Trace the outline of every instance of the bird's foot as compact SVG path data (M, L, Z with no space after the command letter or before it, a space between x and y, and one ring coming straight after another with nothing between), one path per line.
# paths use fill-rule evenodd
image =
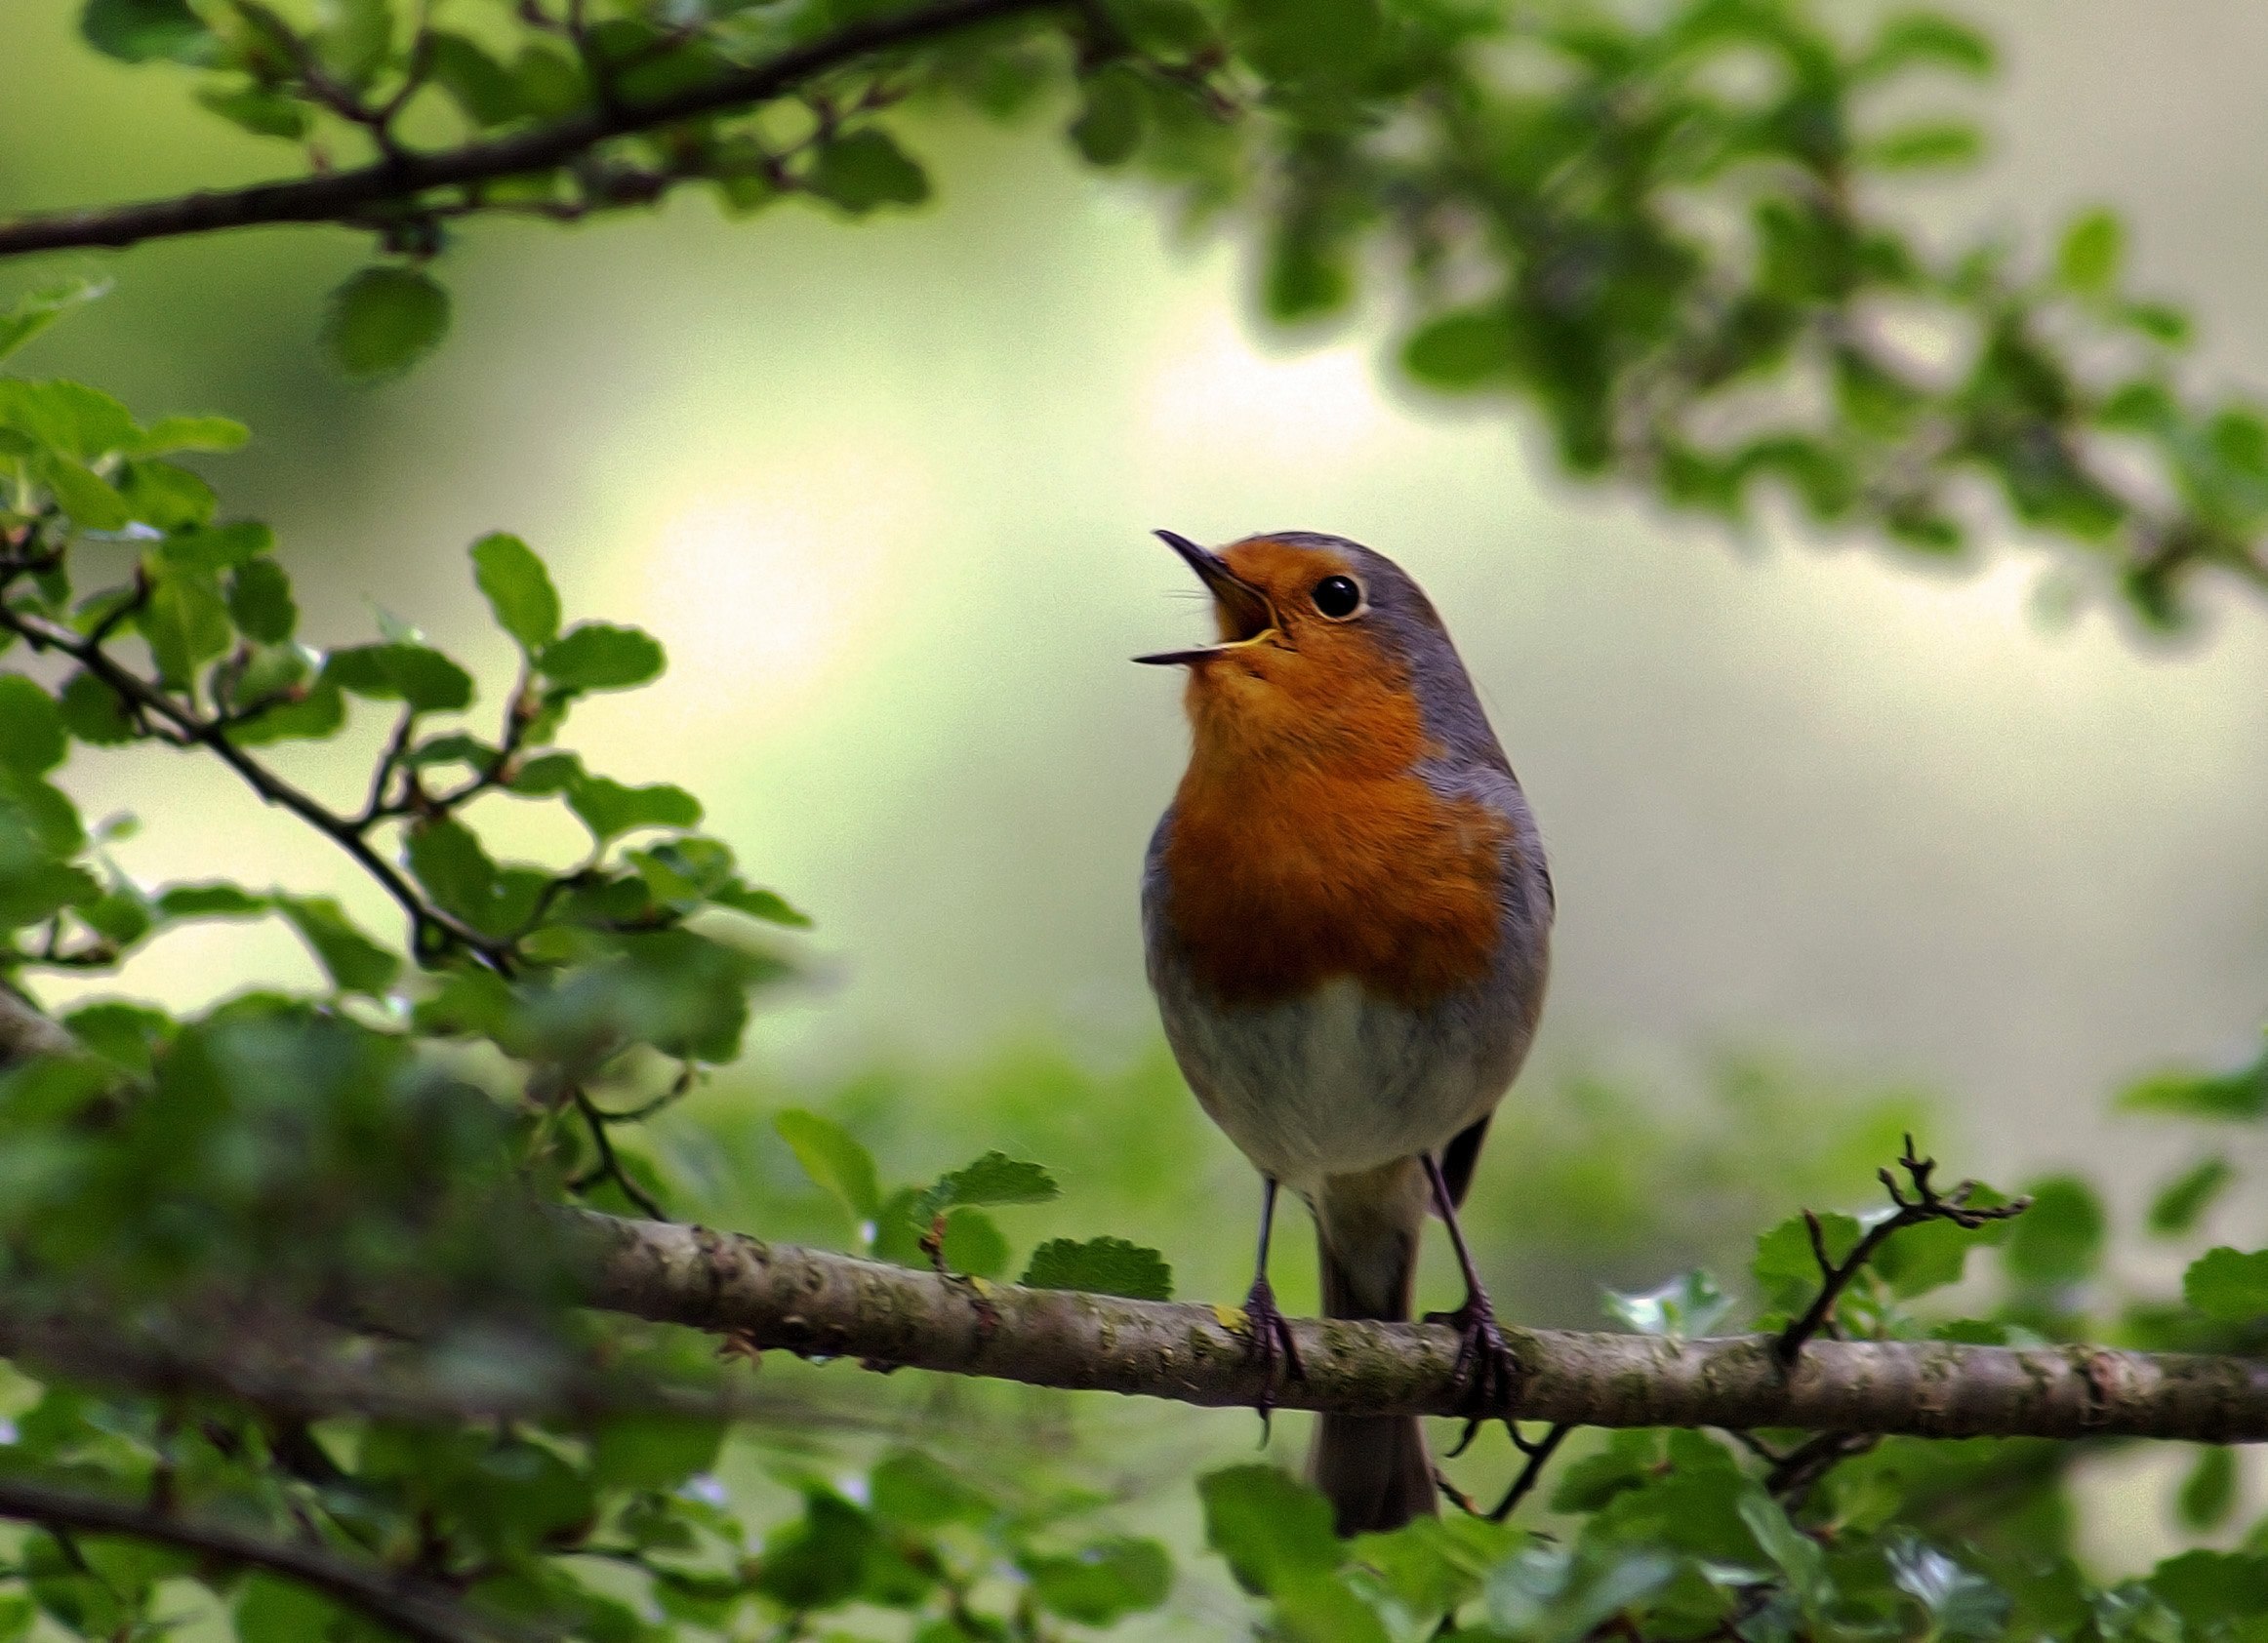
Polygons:
M1258 1360L1264 1376L1262 1392L1255 1408L1263 1423L1262 1446L1267 1444L1279 1373L1286 1382L1304 1380L1305 1374L1290 1326L1276 1302L1267 1278L1255 1279L1243 1304L1249 1332L1249 1354Z
M1426 1314L1425 1323L1449 1325L1459 1331L1459 1347L1452 1371L1462 1389L1468 1425L1447 1457L1454 1459L1468 1448L1479 1428L1508 1406L1520 1379L1519 1363L1501 1334L1485 1290L1471 1288L1463 1304L1453 1311Z

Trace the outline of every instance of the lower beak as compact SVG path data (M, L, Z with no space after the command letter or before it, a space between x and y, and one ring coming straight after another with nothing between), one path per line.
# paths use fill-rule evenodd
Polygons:
M1265 593L1236 576L1220 556L1172 531L1160 530L1154 533L1183 558L1213 596L1234 636L1214 645L1156 653L1133 658L1139 663L1164 665L1200 662L1270 635L1277 629L1276 616Z

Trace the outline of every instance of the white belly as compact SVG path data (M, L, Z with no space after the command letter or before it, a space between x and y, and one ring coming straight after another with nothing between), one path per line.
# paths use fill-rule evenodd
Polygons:
M1354 980L1341 977L1301 1000L1261 1007L1221 1008L1187 992L1161 997L1167 1033L1202 1105L1258 1169L1299 1191L1313 1193L1324 1178L1376 1168L1399 1158L1437 1149L1494 1106L1514 1073L1516 1059L1500 1032L1475 1031L1458 1011L1416 1012L1370 996Z

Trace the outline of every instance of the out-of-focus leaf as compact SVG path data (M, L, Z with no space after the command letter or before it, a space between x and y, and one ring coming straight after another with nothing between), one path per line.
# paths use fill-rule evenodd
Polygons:
M1410 336L1402 346L1402 364L1412 377L1432 386L1453 390L1472 389L1503 376L1513 363L1513 331L1502 313L1494 309L1482 308L1454 312L1433 319Z
M203 663L223 655L235 633L224 602L213 576L155 559L150 566L150 594L134 620L149 646L162 680L171 690L186 690Z
M1344 1562L1345 1548L1332 1532L1331 1507L1320 1494L1273 1465L1247 1464L1206 1474L1198 1482L1208 1544L1227 1561L1233 1574L1246 1590L1265 1595L1302 1577L1330 1573Z
M125 450L128 456L146 458L182 451L224 453L239 449L249 440L249 430L243 423L219 416L167 416L149 424Z
M1862 83L1917 66L1934 66L1973 76L1986 76L1994 68L1995 55L1990 40L1966 24L1938 13L1916 12L1893 16L1882 24L1875 38L1852 65L1852 80Z
M1144 119L1144 89L1132 70L1113 63L1088 76L1082 83L1083 107L1069 129L1069 136L1083 157L1091 164L1108 168L1121 164L1131 157L1141 141Z
M877 1463L869 1477L871 1505L877 1516L896 1523L922 1528L984 1517L992 1507L983 1492L928 1456L913 1450L897 1450Z
M2075 1177L2061 1176L2045 1179L2031 1186L2032 1208L2013 1222L2003 1254L2012 1275L2029 1282L2052 1285L2076 1283L2091 1274L2100 1261L2108 1229L2100 1201L2088 1184Z
M67 750L63 713L58 702L26 675L0 672L0 762L31 777L41 775L61 763Z
M463 34L435 29L426 38L426 59L432 78L455 100L467 119L481 128L504 124L525 111L515 77L480 46Z
M2234 1450L2226 1445L2201 1447L2196 1462L2180 1487L2176 1500L2176 1514L2183 1525L2195 1533L2207 1533L2219 1527L2231 1514L2237 1503L2237 1472Z
M1861 162L1882 170L1898 171L1968 166L1983 155L1983 136L1975 127L1960 122L1927 122L1900 128L1864 142L1857 153Z
M1112 1295L1137 1300L1167 1301L1172 1293L1171 1267L1156 1251L1116 1237L1106 1236L1084 1241L1052 1238L1035 1248L1020 1282L1030 1287Z
M284 94L256 84L231 87L206 85L195 92L196 100L208 109L251 134L297 141L307 136L311 123L307 107Z
M1082 1625L1109 1626L1127 1614L1154 1610L1163 1603L1172 1585L1172 1562L1164 1548L1154 1541L1123 1538L1097 1541L1067 1556L1027 1556L1019 1561L1042 1609Z
M496 532L475 542L470 551L475 568L477 585L487 599L500 626L516 640L524 654L532 658L557 635L560 620L560 602L544 564L519 537Z
M108 280L80 279L50 286L25 294L5 309L0 309L0 359L5 359L71 309L106 295L111 288Z
M713 1466L726 1429L721 1421L660 1413L645 1413L612 1418L597 1430L591 1445L592 1480L602 1485L632 1489L667 1489Z
M78 527L88 530L112 531L123 529L131 520L131 511L123 496L105 480L72 458L59 455L49 457L42 470L57 502Z
M661 674L667 661L661 644L638 628L596 622L580 623L545 646L536 661L540 671L554 683L572 691L613 691L640 686Z
M1734 1303L1708 1271L1698 1268L1679 1274L1652 1291L1632 1294L1605 1289L1602 1303L1607 1316L1631 1331L1680 1341L1707 1335L1728 1316Z
M749 886L736 880L709 893L709 899L715 903L763 921L792 928L810 928L812 920L774 892Z
M1990 1581L1910 1536L1892 1540L1886 1553L1893 1584L1921 1604L1931 1622L1930 1635L1940 1638L1981 1640L2003 1636L2010 1611L2009 1598Z
M2098 297L2107 294L2117 281L2124 253L2124 229L2117 216L2101 209L2077 218L2066 230L2057 253L2056 277L2065 288L2082 296Z
M2183 1296L2193 1308L2210 1318L2231 1323L2251 1323L2268 1316L2268 1250L2246 1253L2223 1245L2208 1251L2186 1268L2183 1283Z
M256 557L271 552L274 544L273 533L267 526L252 522L238 522L217 527L196 527L172 534L158 546L158 553L169 563L191 571L214 573L242 566Z
M632 787L602 777L585 776L567 789L568 804L601 844L629 831L650 828L690 828L699 824L703 813L699 800L682 788L666 783Z
M439 652L421 644L393 642L360 646L332 652L326 660L325 676L351 693L368 699L397 701L420 712L461 710L470 705L474 694L472 677L460 665Z
M841 1201L857 1223L872 1222L880 1214L882 1201L876 1169L867 1149L838 1123L807 1109L790 1108L776 1114L773 1125L807 1176Z
M2236 1180L2236 1171L2225 1156L2215 1153L2205 1158L2167 1183L2154 1198L2148 1213L2149 1229L2162 1236L2173 1237L2188 1233L2227 1186Z
M1751 1269L1768 1307L1792 1312L1801 1311L1818 1292L1821 1276L1805 1222L1800 1215L1784 1221L1760 1237ZM1858 1222L1848 1215L1833 1212L1818 1216L1829 1260L1840 1262L1851 1252L1862 1233Z
M403 373L436 346L450 329L451 305L447 291L423 270L390 264L368 267L351 276L333 292L325 328L325 343L337 367L351 381L376 381Z
M253 559L236 567L229 576L226 592L227 608L237 627L248 637L263 644L281 645L290 640L296 628L298 613L287 575L275 561L265 557Z
M208 60L217 46L212 32L183 0L88 0L81 16L81 32L96 49L122 61L139 62L161 60L195 64Z
M357 929L335 900L323 897L277 897L275 906L293 924L340 991L380 996L394 982L401 969L401 959Z
M2122 1095L2120 1105L2130 1110L2161 1112L2178 1116L2220 1121L2250 1121L2268 1114L2268 1055L2247 1066L2227 1073L2174 1072L2160 1074L2136 1084Z
M72 737L91 745L120 745L133 739L133 729L119 698L107 685L82 670L71 674L60 696L61 716Z
M806 189L852 215L864 215L885 205L915 206L927 200L931 189L924 170L886 132L871 127L847 133L821 147L802 180Z

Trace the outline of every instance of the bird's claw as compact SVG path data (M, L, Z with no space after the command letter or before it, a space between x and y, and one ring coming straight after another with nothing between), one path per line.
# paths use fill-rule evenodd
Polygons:
M1263 1388L1255 1408L1263 1423L1262 1446L1268 1442L1279 1366L1286 1381L1304 1381L1305 1373L1289 1323L1279 1308L1267 1279L1257 1278L1247 1295L1243 1307L1249 1332L1249 1351L1263 1369Z
M1468 1424L1446 1458L1456 1458L1468 1448L1479 1429L1509 1405L1521 1376L1519 1363L1498 1327L1487 1295L1476 1289L1455 1311L1426 1314L1425 1323L1448 1325L1458 1330L1461 1341L1451 1373L1461 1387Z

